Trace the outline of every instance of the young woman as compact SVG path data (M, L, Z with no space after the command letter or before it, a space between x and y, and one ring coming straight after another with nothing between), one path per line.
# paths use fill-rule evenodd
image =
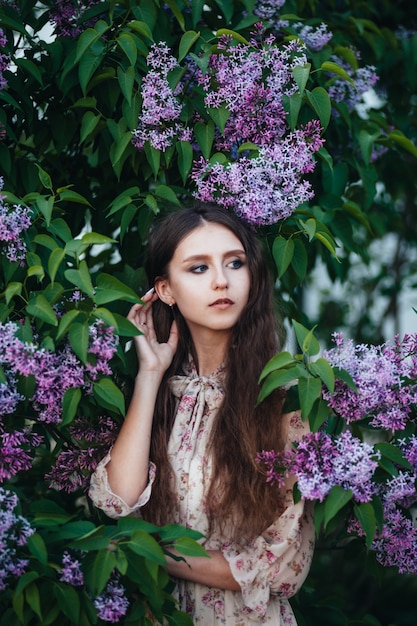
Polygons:
M258 378L266 361L278 351L278 331L272 306L272 283L255 234L233 214L212 204L179 210L163 220L150 235L147 272L152 289L143 297L143 304L133 306L127 318L143 332L135 341L139 364L133 396L122 428L110 453L103 459L92 478L90 492L93 502L111 517L138 514L157 524L175 523L196 529L205 535L202 543L211 558L190 557L185 561L168 560L168 572L176 579L180 608L191 615L195 624L241 626L248 624L296 625L288 600L300 587L308 572L313 551L314 531L311 513L304 502L292 503L292 479L281 492L268 485L256 462L257 451L282 448L301 436L305 427L296 413L282 415L283 391L277 391L257 407Z

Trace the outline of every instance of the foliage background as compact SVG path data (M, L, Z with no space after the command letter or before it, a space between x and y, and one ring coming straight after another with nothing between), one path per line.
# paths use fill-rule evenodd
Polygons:
M46 440L32 468L5 482L20 495L22 512L34 520L38 531L30 543L30 576L21 579L18 586L1 593L2 624L95 623L98 619L85 592L76 592L58 580L60 559L70 540L77 539L89 557L88 593L100 593L114 566L127 573L127 580L144 590L128 623L145 623L144 604L170 615L170 623L188 623L173 611L157 545L140 533L157 530L138 526L119 528L86 509L81 490L69 493L51 490L43 477L56 460L58 450L76 445L69 430L74 418L85 414L93 425L103 412L120 421L135 365L133 354L122 349L134 332L123 319L129 307L146 288L143 270L143 246L148 228L157 213L172 210L190 193L189 160L178 148L161 154L149 148L139 151L130 143L141 106L140 84L147 71L146 56L153 41L166 41L177 57L189 52L206 54L216 41L213 33L224 27L249 38L258 3L229 1L159 3L153 0L93 3L80 17L80 29L64 37L53 14L62 3L24 1L0 3L0 26L7 37L5 51L10 57L10 68L3 73L8 85L0 91L2 136L0 147L0 169L7 203L31 206L36 217L26 236L28 252L24 266L1 257L2 278L0 312L2 322L27 320L22 326L21 338L58 353L68 341L81 362L88 363L90 327L98 318L117 329L121 344L111 361L112 375L98 377L89 396L69 391L63 403L64 422L56 426L39 423L29 402L24 402L8 427L18 427L29 417ZM415 159L416 155L417 9L413 1L288 0L279 12L290 17L286 35L294 35L290 25L300 20L315 26L325 21L334 38L320 51L308 51L312 68L303 92L298 123L317 116L323 121L326 143L312 177L316 197L285 223L263 230L264 238L276 268L282 312L309 327L317 323L317 333L325 347L335 329L345 329L354 340L378 343L384 340L382 318L398 318L398 300L404 284L413 285L416 260ZM339 536L335 546L331 536L319 543L311 575L294 603L300 625L367 624L412 625L416 578L380 568L358 539L341 549ZM352 61L351 45L361 52L360 66L376 66L378 106L348 108L346 102L329 101L325 96L338 74L320 69L335 53ZM331 282L343 284L344 299L335 301L333 289L321 296L321 308L313 320L307 317L306 287L316 266L324 267ZM151 542L143 557L143 572L133 571L133 561L145 540ZM28 399L33 391L33 379L21 376L20 391ZM354 316L348 304L360 291L366 296ZM274 245L277 237L294 242L295 253ZM372 313L381 296L386 306L382 317ZM167 529L165 537L169 544L181 536ZM387 242L394 242L392 258L384 256ZM74 290L81 290L84 300L71 301ZM382 147L389 149L374 161L371 155ZM321 98L318 103L310 96L318 87ZM79 539L98 526L92 539ZM198 550L191 540L188 549Z

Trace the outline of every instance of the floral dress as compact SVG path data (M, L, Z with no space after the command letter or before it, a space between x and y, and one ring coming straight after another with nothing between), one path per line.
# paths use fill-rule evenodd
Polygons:
M311 562L314 545L314 527L311 508L303 500L294 505L290 482L287 491L285 511L263 534L247 544L239 544L222 535L215 533L208 537L208 522L204 509L204 488L210 475L210 459L205 452L214 416L223 398L222 369L207 377L199 376L191 363L184 376L174 376L169 382L172 391L178 398L178 409L169 442L168 452L177 499L173 522L200 531L206 538L201 541L206 550L220 550L229 564L233 576L241 587L241 591L223 590L184 580L178 580L176 595L179 601L179 608L192 616L194 623L202 626L267 624L297 626L288 598L296 593L306 578ZM110 452L100 463L91 479L90 495L95 505L112 518L130 515L140 516L140 508L151 498L152 484L157 469L150 463L149 482L136 504L132 508L112 492L108 483L106 466L110 459ZM288 442L295 441L301 436L304 426L296 413L288 415Z

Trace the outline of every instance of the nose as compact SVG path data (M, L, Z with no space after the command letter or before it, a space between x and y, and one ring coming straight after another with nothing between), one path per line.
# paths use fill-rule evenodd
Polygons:
M213 288L216 289L223 289L227 288L228 284L228 280L225 272L225 268L221 265L221 266L215 268L215 271L213 279Z

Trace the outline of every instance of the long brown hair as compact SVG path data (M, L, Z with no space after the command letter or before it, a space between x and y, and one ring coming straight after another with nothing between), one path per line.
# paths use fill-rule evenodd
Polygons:
M211 481L207 491L205 504L209 517L210 529L230 527L235 538L247 538L255 536L267 528L281 511L282 499L276 488L268 485L256 462L257 452L266 449L283 449L282 407L283 391L275 392L257 407L256 402L259 393L258 378L265 364L279 349L279 330L273 304L273 283L260 244L255 234L231 212L212 204L201 204L174 212L157 224L151 232L145 268L151 287L157 277L168 277L168 266L180 241L191 232L206 222L213 222L225 226L235 234L245 249L251 282L248 303L232 332L226 357L225 397L214 421L210 442L213 467ZM185 321L175 306L174 315L179 327L179 344L172 363L165 375L158 393L155 409L151 447L151 458L157 464L158 470L152 497L144 511L145 517L158 524L169 523L175 497L169 486L169 464L167 454L167 445L175 416L176 402L166 383L169 377L182 372L182 368L193 348L190 334ZM173 313L167 305L158 300L153 304L154 327L159 341L167 341Z

